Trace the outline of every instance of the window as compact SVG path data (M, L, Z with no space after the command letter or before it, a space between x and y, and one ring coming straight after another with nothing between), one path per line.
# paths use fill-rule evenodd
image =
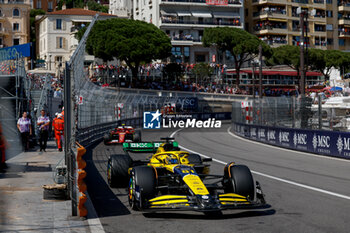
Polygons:
M36 8L39 9L41 9L41 0L37 0L37 4Z
M326 27L327 32L328 31L332 31L333 29L333 25L331 24L327 24Z
M327 45L333 45L333 39L331 38L327 38Z
M2 23L0 23L0 31L2 31Z
M0 9L0 16L3 16L2 11L2 9Z
M61 30L62 28L62 19L56 19L56 28L57 30Z
M19 23L13 23L13 31L19 31Z
M332 0L327 0L326 3L328 4L332 4Z
M62 67L62 63L63 61L62 56L56 56L55 61L56 61L56 65L57 63L59 67Z
M13 11L13 17L19 17L20 15L19 11L16 7Z
M19 45L20 43L20 39L19 38L15 38L14 40L13 38L13 45Z
M48 3L48 10L50 13L53 9L53 3L54 2L50 1Z
M0 47L3 47L3 40L4 39L0 38Z
M66 47L66 39L63 37L56 37L56 48L65 49Z
M59 48L63 48L63 38L61 37L59 37Z
M343 39L339 39L339 46L344 46L345 44L345 40Z
M333 16L333 11L327 10L326 13L327 17L332 18Z

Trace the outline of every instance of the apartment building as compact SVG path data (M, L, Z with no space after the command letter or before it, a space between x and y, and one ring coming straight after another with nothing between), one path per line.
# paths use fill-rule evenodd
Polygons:
M57 4L57 0L31 0L33 1L33 5L32 8L37 9L41 9L45 11L46 12L51 12L55 10Z
M245 7L246 21L245 28L272 46L275 47L286 44L293 45L299 45L301 31L300 22L300 16L297 10L300 7L303 12L308 12L307 23L308 27L306 40L310 47L325 49L331 49L350 50L350 1L336 0L250 0L246 0Z
M30 25L29 24L30 4L30 0L0 0L0 48L16 45L27 43L29 42L29 29Z
M131 0L110 0L109 3L109 13L115 15L126 18L131 18L132 14L132 5L133 1Z
M142 20L154 24L166 33L171 38L171 42L173 46L171 59L175 62L193 63L204 62L217 62L219 59L215 48L204 48L201 41L205 28L216 27L235 27L244 29L244 0L133 0L133 19Z
M72 8L74 9L66 9L49 13L43 16L37 16L36 22L37 32L37 39L36 54L47 63L47 69L56 72L61 69L66 61L68 61L78 45L78 41L75 37L76 32L82 27L86 26L98 12L84 9ZM117 17L116 15L112 15L105 13L100 13L99 20ZM95 56L85 55L85 61L89 62L93 62Z

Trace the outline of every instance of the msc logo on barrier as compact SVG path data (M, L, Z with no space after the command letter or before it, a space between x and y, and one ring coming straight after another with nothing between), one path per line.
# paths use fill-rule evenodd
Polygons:
M161 127L161 114L158 109L156 112L144 112L143 119L143 128L146 129L160 129Z

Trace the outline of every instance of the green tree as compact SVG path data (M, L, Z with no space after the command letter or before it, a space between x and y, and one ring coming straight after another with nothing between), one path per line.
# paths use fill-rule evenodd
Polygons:
M68 9L73 8L83 8L84 6L84 0L60 0L57 4L57 8L58 10L62 10L63 3L64 4L66 4L66 8Z
M109 8L106 6L99 4L96 2L92 0L91 0L87 2L88 9L91 10L101 12L108 13Z
M167 58L170 54L172 46L168 36L154 25L141 21L115 18L112 19L97 21L91 31L87 40L86 48L88 53L104 60L105 61L112 60L115 58L124 61L129 66L132 71L133 77L136 78L138 73L138 67L142 62L147 63L151 62L153 60ZM80 32L76 35L81 38L83 32Z
M271 66L276 65L286 65L295 70L299 73L300 71L300 48L296 46L288 45L284 45L277 48L273 48L272 51L272 56L268 59L266 63Z
M236 84L238 88L239 82L240 70L243 64L255 58L258 54L258 50L260 43L263 47L263 54L266 56L270 56L270 49L268 45L255 36L242 29L225 27L218 27L216 28L208 28L204 30L204 34L202 39L204 46L208 47L214 45L223 52L226 51L230 51L233 57L235 62L236 76Z
M204 63L198 63L200 64L196 64L193 68L193 72L196 76L196 82L197 82L197 77L202 83L203 79L211 77L212 73L213 75L214 68L209 65L210 64ZM197 84L199 83L195 83Z
M345 53L337 50L329 50L313 49L309 49L308 55L308 59L310 67L310 69L319 71L320 72L324 75L326 81L329 80L330 73L332 68L340 69L342 66L346 66L346 62L347 63L349 58L347 58Z

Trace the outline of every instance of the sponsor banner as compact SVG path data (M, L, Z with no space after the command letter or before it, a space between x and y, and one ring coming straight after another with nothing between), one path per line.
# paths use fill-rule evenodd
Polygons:
M238 123L234 123L232 129L234 129L236 134L247 138L265 143L282 147L294 150L302 151L319 154L350 159L350 133L346 132L322 131L284 128L264 126L250 125Z
M24 44L13 46L0 49L0 61L13 60L14 60L17 58L26 57L30 57L31 55L31 43L26 43L28 44Z

